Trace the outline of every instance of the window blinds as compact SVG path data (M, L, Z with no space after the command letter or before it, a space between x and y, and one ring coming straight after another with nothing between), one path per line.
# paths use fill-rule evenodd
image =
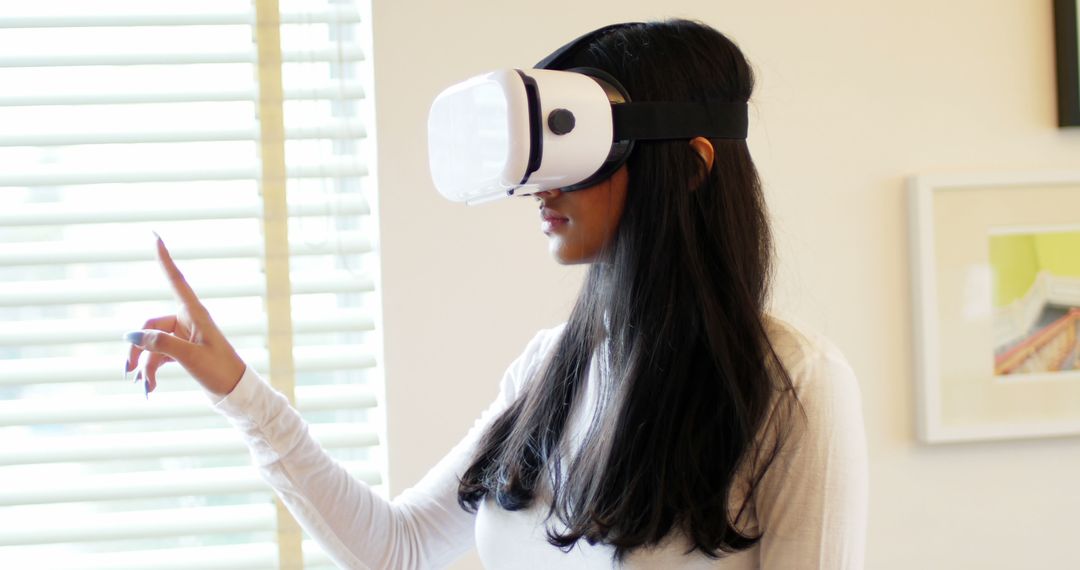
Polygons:
M124 332L139 328L146 318L175 312L175 303L155 262L152 231L162 235L190 282L245 360L295 400L320 442L358 477L379 488L385 461L380 445L381 375L375 206L368 170L371 160L367 6L350 0L277 2L234 0L173 3L48 1L8 6L0 19L0 361L0 568L330 568L317 547L299 536L251 465L238 435L208 407L206 397L177 365L160 370L158 390L145 399L141 387L123 382ZM284 257L285 277L273 275L275 247ZM274 196L273 184L274 171L286 180L287 193ZM287 291L287 299L267 303L275 291ZM273 329L291 331L287 339L273 338ZM290 307L275 325L273 312ZM280 139L272 141L276 112ZM270 33L257 22L276 22Z

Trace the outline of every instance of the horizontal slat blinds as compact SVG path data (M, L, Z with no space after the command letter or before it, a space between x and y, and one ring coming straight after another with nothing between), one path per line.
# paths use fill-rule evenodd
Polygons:
M127 346L120 338L150 317L175 312L175 302L153 257L154 231L165 239L187 278L247 363L277 383L287 380L313 434L348 471L380 491L383 473L380 348L375 201L367 164L372 164L368 6L349 0L302 0L280 5L282 99L289 268L292 379L271 377L274 344L268 341L266 257L263 129L255 30L256 12L251 0L223 0L160 4L132 0L87 4L73 0L52 0L7 6L0 21L0 241L0 568L138 569L273 568L283 559L302 559L305 568L330 568L330 561L308 540L301 552L286 552L272 494L252 467L240 436L210 408L208 399L179 366L169 364L159 372L159 389L148 398L121 373Z
M138 65L180 65L203 64L242 63L257 64L257 59L253 50L237 50L216 52L208 51L199 53L183 52L137 53L120 52L114 53L106 52L98 53L15 56L0 56L0 67L26 68L31 67L117 66ZM286 52L282 53L284 62L355 62L363 59L363 53L352 45L336 50L326 49L295 52Z
M255 25L255 13L245 8L243 11L210 13L132 13L69 15L55 14L24 16L10 16L0 17L0 29L67 28L109 27L192 26ZM354 6L342 5L328 5L328 9L323 11L283 12L278 16L283 24L356 24L362 22L360 14Z
M157 91L150 89L137 93L98 91L75 94L40 92L42 93L0 94L0 107L33 106L100 105L157 103L229 102L233 101L254 102L259 97L255 89L226 89L199 91L188 88L174 91ZM286 89L283 96L288 100L327 99L338 99L342 100L363 99L364 91L360 84L352 81L329 86L318 87L312 86L299 89Z
M121 209L102 207L92 204L81 204L77 210L63 204L47 203L24 203L19 210L0 211L0 226L9 227L20 226L61 225L70 223L89 224L129 222L193 221L243 219L256 219L261 217L261 204L252 204L248 199L233 204L228 198L220 196L210 204L185 204L182 200L164 206L152 204L130 204ZM335 203L313 202L289 203L289 218L314 217L323 217L328 215L363 216L370 214L370 208L357 196L348 194L335 197Z

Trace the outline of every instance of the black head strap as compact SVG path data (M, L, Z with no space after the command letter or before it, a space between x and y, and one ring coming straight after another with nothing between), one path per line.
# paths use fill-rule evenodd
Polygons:
M633 102L629 93L613 78L604 73L602 78L615 86L627 98L626 102L612 105L614 133L614 141L688 139L699 136L724 139L746 139L748 129L747 104L743 102L708 101L704 102ZM636 22L609 25L587 33L562 46L533 66L539 69L567 69L572 59L582 47L616 30L646 25ZM582 71L587 74L596 75L593 71Z
M700 136L708 138L731 139L746 139L748 130L747 104L717 101L702 102L630 102L612 106L612 119L614 130L614 140L646 140L689 139Z
M626 161L638 140L650 140L691 139L698 136L725 139L745 139L747 135L747 106L745 102L708 101L704 102L634 102L616 79L603 71L573 67L573 59L583 47L616 30L646 25L641 23L621 23L603 27L585 34L559 48L536 64L533 68L576 71L607 82L625 100L620 102L612 98L612 122L614 131L611 152L608 158L599 169L585 180L561 189L567 192L589 187L610 176Z

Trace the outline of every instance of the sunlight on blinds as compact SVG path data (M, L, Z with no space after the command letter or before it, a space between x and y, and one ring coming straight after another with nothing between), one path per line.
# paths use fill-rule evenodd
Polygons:
M269 568L278 566L278 533L273 496L254 470L238 435L211 410L197 386L175 364L160 371L158 391L144 399L141 387L123 382L124 332L176 308L153 255L153 231L165 238L188 279L248 364L267 375L272 354L268 349L258 86L254 4L245 0L168 3L47 1L6 6L0 21L0 269L0 568ZM290 300L296 403L322 444L357 476L380 489L383 474L378 268L374 186L367 166L374 163L371 137L369 5L352 1L302 0L280 4ZM317 547L303 542L304 568L330 567Z

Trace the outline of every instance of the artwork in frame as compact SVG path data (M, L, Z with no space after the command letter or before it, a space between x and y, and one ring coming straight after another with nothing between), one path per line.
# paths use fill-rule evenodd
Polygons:
M1080 435L1080 170L967 176L916 176L908 181L918 435L921 442L932 443Z
M1054 0L1055 45L1059 125L1063 127L1080 126L1080 32L1080 0Z

